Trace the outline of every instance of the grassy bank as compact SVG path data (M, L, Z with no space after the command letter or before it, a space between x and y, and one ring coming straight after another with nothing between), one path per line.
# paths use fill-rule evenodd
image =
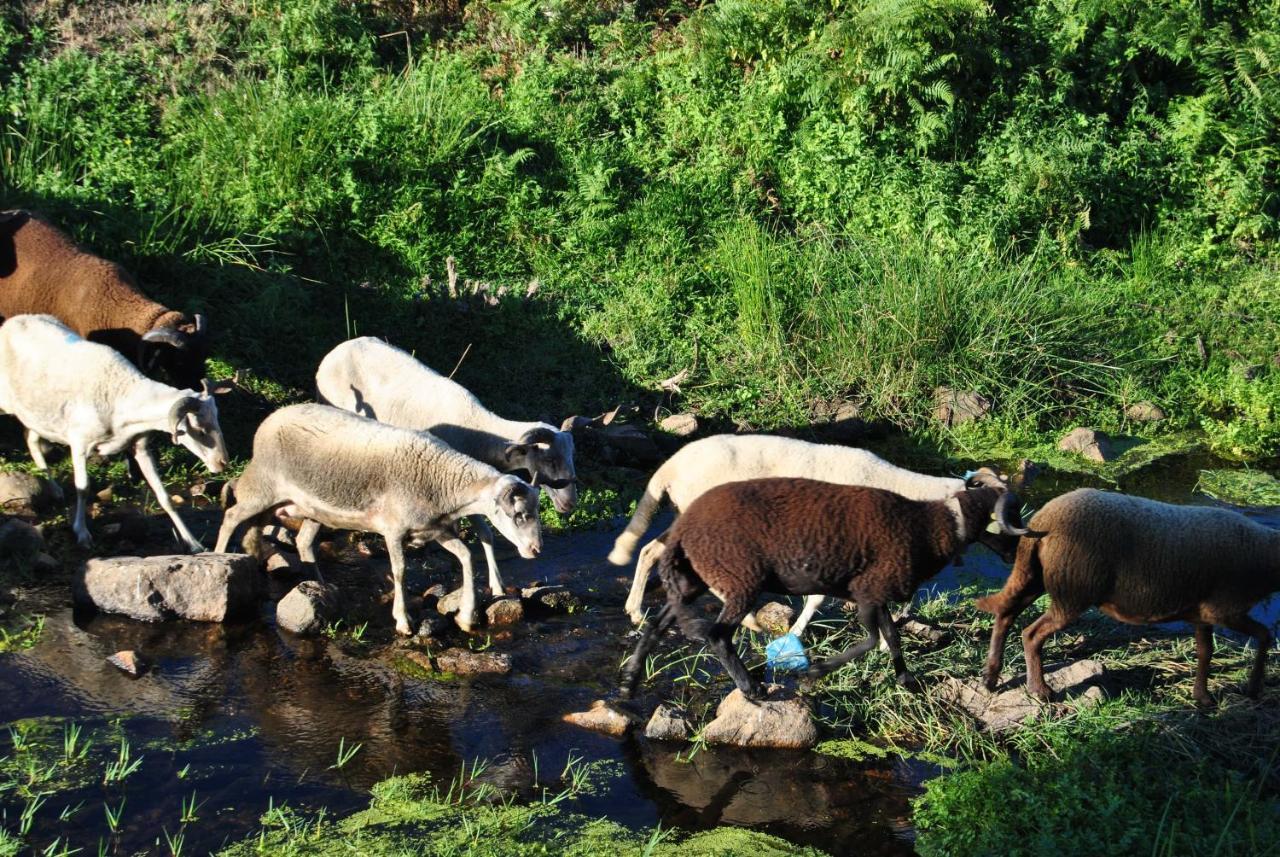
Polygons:
M981 439L1022 449L1078 422L1126 431L1125 405L1151 399L1170 416L1142 433L1202 430L1215 450L1244 459L1274 454L1280 441L1275 187L1280 13L1274 6L1168 1L1153 6L906 2L673 4L513 2L417 4L307 0L189 4L171 1L78 5L26 0L0 17L0 191L6 204L39 206L92 246L136 269L152 292L214 320L220 366L249 368L270 402L308 393L317 358L349 333L385 334L446 372L463 358L456 377L512 413L556 418L632 400L653 408L695 408L719 423L768 428L807 424L823 403L845 398L919 436L951 443L931 417L936 386L974 389L993 401L995 418ZM659 395L656 382L687 369L682 398ZM447 257L453 256L463 296L450 299Z

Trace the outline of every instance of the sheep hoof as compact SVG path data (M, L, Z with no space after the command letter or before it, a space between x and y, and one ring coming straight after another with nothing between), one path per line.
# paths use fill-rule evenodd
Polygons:
M638 611L630 611L629 616L632 624L638 627L643 624L645 617L645 612L637 610Z
M896 676L899 685L908 691L914 693L920 691L920 684L918 680L912 673L905 671Z
M1212 696L1207 693L1203 695L1195 695L1194 700L1197 707L1201 709L1211 709L1216 707L1216 703Z
M412 636L413 632L411 624L406 621L396 623L396 629L397 633L403 636Z
M999 673L993 674L990 673L983 676L983 684L987 691L994 692L999 684Z

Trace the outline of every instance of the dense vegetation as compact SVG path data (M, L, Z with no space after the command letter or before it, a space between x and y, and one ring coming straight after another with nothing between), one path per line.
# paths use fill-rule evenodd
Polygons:
M928 430L936 386L976 389L994 401L997 420L967 441L1021 442L1077 422L1124 429L1124 405L1150 398L1171 414L1163 429L1203 428L1218 451L1246 458L1272 454L1280 443L1280 310L1275 285L1280 99L1280 4L1176 0L1007 3L907 0L687 4L510 0L488 3L309 0L81 4L27 0L0 18L0 188L5 202L47 209L94 247L132 265L154 291L216 320L221 358L301 391L320 353L351 331L387 334L447 370L472 345L457 376L491 398L547 415L612 403L687 368L686 406L757 428L807 423L817 402L847 397L913 431ZM462 278L506 293L495 308L471 313L441 306L450 254Z

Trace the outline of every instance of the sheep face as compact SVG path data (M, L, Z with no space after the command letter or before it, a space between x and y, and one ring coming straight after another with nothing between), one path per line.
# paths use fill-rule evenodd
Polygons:
M144 334L139 345L138 366L147 376L159 379L178 387L191 389L198 386L203 376L208 350L208 341L205 317L196 313L192 320L183 322L173 327L162 327L151 330Z
M1008 478L992 468L983 467L966 479L966 491L990 490L996 493L997 499L991 512L991 522L976 535L977 539L1007 562L1012 562L1015 556L1019 537L1028 534L1020 515L1020 500L1008 487Z
M508 445L506 449L507 463L514 469L523 469L529 472L533 484L546 490L557 512L562 515L569 515L576 506L577 495L573 437L570 433L546 428L536 428L526 433L516 442Z
M172 414L173 419L172 438L175 444L183 446L200 459L211 473L217 474L224 470L228 461L224 438L219 424L217 404L204 381L205 391L179 400L175 405Z
M511 475L504 475L495 482L490 497L492 505L487 516L493 524L516 547L523 558L530 559L537 557L543 547L539 516L539 489Z

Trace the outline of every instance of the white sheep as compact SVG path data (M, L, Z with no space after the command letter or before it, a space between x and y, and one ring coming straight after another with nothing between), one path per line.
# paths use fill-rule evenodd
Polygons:
M87 463L89 454L110 455L129 449L147 482L188 548L196 552L204 549L179 517L161 480L155 459L147 444L147 433L161 430L198 457L213 474L226 467L227 455L216 404L206 380L203 391L180 390L147 378L121 354L110 347L87 341L50 315L18 315L0 324L0 412L14 415L25 427L27 445L38 468L49 469L40 446L43 439L69 446L78 498L72 526L81 546L93 543L86 523Z
M654 473L627 526L617 538L608 559L615 565L627 564L665 495L679 512L709 489L728 482L767 477L795 477L891 490L913 500L944 500L965 489L963 479L923 475L892 465L867 450L764 435L717 435L690 443L678 451ZM631 589L624 608L637 625L643 620L642 601L650 570L662 553L664 536L660 536L641 549ZM819 594L806 599L805 607L790 631L799 636L824 598ZM756 631L753 617L743 623Z
M316 375L317 395L322 402L401 428L428 431L462 453L504 472L523 469L529 473L533 483L546 490L559 514L569 515L577 501L573 435L544 423L507 420L489 411L465 388L421 363L409 354L374 337L362 337L344 342L330 351L321 362ZM494 595L501 595L503 587L492 545L492 532L481 519L476 525L488 568L490 589Z
M1212 626L1220 625L1255 638L1259 646L1246 691L1255 698L1261 691L1271 636L1267 628L1248 615L1250 608L1280 588L1280 533L1227 508L1180 506L1094 489L1078 489L1051 500L1033 516L1028 525L1032 537L1022 539L1012 572L1001 591L979 599L976 606L996 616L984 674L985 685L993 690L998 684L1006 635L1015 617L1047 590L1052 600L1048 609L1022 632L1029 691L1046 700L1051 693L1043 678L1041 650L1046 640L1093 606L1119 621L1135 624L1186 621L1195 626L1198 660L1193 696L1199 705L1212 704L1206 683L1213 646Z
M528 558L536 557L542 548L538 513L539 489L460 453L428 433L399 428L316 403L284 407L268 417L255 433L253 458L235 484L235 504L226 511L215 550L225 551L239 526L251 521L254 532L252 541L246 537L246 549L257 553L257 530L276 514L305 519L308 523L299 537L299 553L312 562L311 543L318 525L341 529L376 532L384 536L390 558L394 584L393 615L398 633L411 634L403 590L404 542L434 540L460 560L464 577L459 625L469 632L475 617L475 591L470 551L457 535L456 522L463 517L484 515Z

